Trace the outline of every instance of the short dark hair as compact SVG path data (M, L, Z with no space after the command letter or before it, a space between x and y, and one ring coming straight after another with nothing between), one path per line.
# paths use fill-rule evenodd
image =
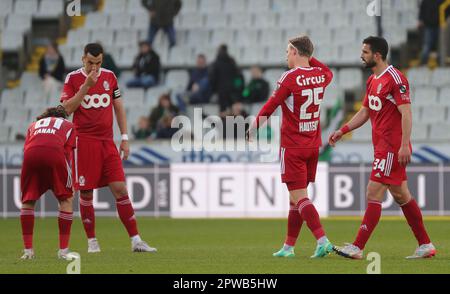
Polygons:
M363 44L371 45L370 46L370 48L373 53L379 53L382 57L383 60L386 60L389 50L389 46L387 42L384 38L375 36L370 36L363 40Z
M84 48L84 55L90 54L95 57L99 56L99 55L104 53L104 51L102 45L98 43L88 43Z
M312 56L314 49L314 47L312 42L308 36L302 35L304 36L301 36L289 39L289 44L295 48L296 48L299 54L303 56L310 57Z
M64 119L68 117L68 115L65 109L62 105L57 105L59 106L47 108L43 113L36 118L36 120L40 120L44 118L51 117L57 117L64 118Z

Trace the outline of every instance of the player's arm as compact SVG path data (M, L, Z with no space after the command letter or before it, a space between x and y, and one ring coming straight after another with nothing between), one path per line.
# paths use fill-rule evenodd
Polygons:
M400 149L398 153L398 160L401 165L406 166L411 160L410 140L412 129L412 119L411 104L403 104L398 106L398 109L402 116L401 122L402 130L402 138L401 145Z
M333 74L329 67L321 62L317 59L315 57L311 57L309 61L311 67L317 67L321 68L324 73L326 77L326 81L327 85L331 82L333 78Z
M349 122L340 129L332 133L329 137L329 144L333 147L335 146L336 142L340 140L341 139L343 135L356 129L360 127L366 123L370 116L369 110L366 106L362 106L360 110L355 114Z
M120 98L115 98L113 101L113 105L117 121L122 137L121 143L120 146L120 150L122 157L122 159L126 160L128 158L130 149L129 148L128 136L127 127L126 114L122 98L118 97Z
M62 104L68 114L69 115L76 111L80 105L88 91L90 87L92 87L96 83L98 78L97 76L97 72L93 70L92 70L88 76L87 77L85 81L76 94L72 97L68 99L63 101Z
M279 84L278 89L274 91L272 95L262 108L255 119L255 120L247 132L247 139L251 140L251 139L259 127L263 126L279 105L284 101L291 95L291 91L283 84Z

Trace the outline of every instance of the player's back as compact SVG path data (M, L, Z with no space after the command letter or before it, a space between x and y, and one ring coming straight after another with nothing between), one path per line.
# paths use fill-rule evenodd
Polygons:
M299 67L286 72L280 79L278 85L286 87L291 91L291 96L288 97L282 105L283 120L281 131L282 136L281 141L282 147L297 148L316 148L321 146L320 107L326 88L332 80L332 72L326 67Z
M67 145L74 145L75 138L74 129L74 125L69 121L63 118L47 117L34 122L29 126L25 143L24 149L25 153L28 149L35 147L40 146L59 149L64 150Z

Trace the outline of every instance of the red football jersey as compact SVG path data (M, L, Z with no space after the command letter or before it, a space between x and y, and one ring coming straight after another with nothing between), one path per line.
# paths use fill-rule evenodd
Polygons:
M371 75L368 80L366 94L363 102L363 106L369 108L372 127L372 138L374 151L391 152L398 152L401 145L402 133L401 113L396 109L399 105L411 103L409 85L408 81L402 73L391 65L379 76Z
M274 112L277 107L281 105L282 109L281 147L288 148L316 148L322 146L320 122L320 105L322 101L325 89L330 83L333 77L331 70L325 65L321 63L315 58L311 58L310 63L310 67L305 68L301 67L295 68L285 72L277 82L277 88L259 113L256 119L258 125L260 117L268 117Z
M69 121L62 118L48 117L32 123L28 129L24 147L24 152L33 147L40 146L60 148L66 152L70 152L76 146L76 134L74 125Z
M113 139L113 100L121 97L120 92L115 74L111 71L101 68L99 71L98 79L95 85L91 87L78 109L74 112L73 121L77 129L78 136L88 138L103 140L109 140ZM87 77L83 67L68 74L65 81L63 91L60 100L62 102L71 98L77 93Z

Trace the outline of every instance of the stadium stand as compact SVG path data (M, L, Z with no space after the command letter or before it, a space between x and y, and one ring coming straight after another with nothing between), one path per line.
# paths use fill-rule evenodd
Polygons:
M153 46L160 56L164 73L162 81L157 87L146 90L125 89L124 83L133 75L130 69L137 51L137 41L147 38L149 15L139 0L105 0L102 9L87 13L84 25L68 31L66 42L58 47L69 69L79 68L84 43L100 41L112 55L123 72L119 83L126 101L128 120L132 127L141 115L148 115L150 108L156 104L160 94L169 91L175 94L184 90L188 79L188 69L194 66L197 53L205 53L208 63L214 60L218 44L227 43L230 53L244 70L244 76L248 76L247 67L257 64L266 69L264 76L272 86L284 70L285 40L300 33L308 33L316 45L316 56L334 67L335 79L326 93L323 106L325 110L334 107L336 100L343 100L345 92L352 91L359 94L364 88L364 78L360 63L360 42L366 36L376 33L375 21L359 11L365 11L365 1L331 0L308 1L304 0L184 0L182 10L175 20L178 41L177 46L170 50L166 39L160 30ZM413 112L416 123L415 140L425 140L437 138L441 125L450 123L450 100L448 88L450 81L450 69L440 68L433 70L419 67L411 69L407 72L411 84L414 104ZM59 0L1 0L0 5L1 48L3 52L21 50L26 34L30 33L32 19L42 17L58 17L63 13L64 7ZM57 103L57 92L53 101L46 101L41 96L40 80L35 72L25 72L21 78L21 85L14 89L2 90L0 102L0 123L5 126L0 133L0 141L13 141L20 126L15 121L28 121L43 107ZM411 0L385 0L383 4L384 21L383 27L387 40L395 47L405 42L408 30L415 29L418 10L418 5L411 5ZM354 136L354 140L370 141L370 133L363 129ZM246 110L253 115L256 105L248 105ZM215 106L210 106L210 110L214 112ZM27 106L18 110L20 105Z

